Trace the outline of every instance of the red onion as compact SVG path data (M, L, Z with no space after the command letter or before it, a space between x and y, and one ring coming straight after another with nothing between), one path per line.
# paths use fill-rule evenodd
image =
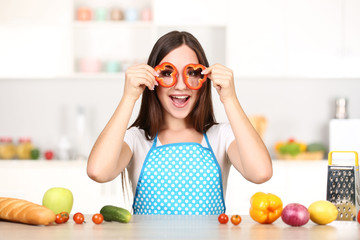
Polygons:
M309 221L310 217L310 215L306 207L300 204L296 203L291 203L286 206L283 210L281 216L282 220L287 224L293 226L301 226L305 224Z

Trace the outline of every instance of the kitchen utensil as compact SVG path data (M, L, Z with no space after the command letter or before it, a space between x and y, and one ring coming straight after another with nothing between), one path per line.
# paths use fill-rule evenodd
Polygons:
M360 203L359 194L360 190L359 183L359 174L358 157L358 153L354 151L331 151L328 156L328 169L327 192L327 200L333 203L337 207L338 211L338 216L336 220L349 221L355 221L359 207L359 201ZM343 163L340 165L334 164L333 166L332 157L333 153L350 154L355 154L355 165L348 165Z
M338 119L344 119L348 118L347 109L347 99L345 98L340 98L336 99L336 107L335 118Z

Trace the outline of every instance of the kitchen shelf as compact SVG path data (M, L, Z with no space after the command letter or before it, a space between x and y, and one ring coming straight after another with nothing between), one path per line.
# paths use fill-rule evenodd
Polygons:
M77 28L107 28L105 27L114 28L130 28L135 29L140 28L138 29L145 28L149 28L154 26L153 22L149 21L75 21L74 23L74 27Z

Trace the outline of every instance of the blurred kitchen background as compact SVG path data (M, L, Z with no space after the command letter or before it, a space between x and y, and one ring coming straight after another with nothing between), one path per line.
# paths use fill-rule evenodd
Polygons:
M234 70L238 98L249 116L265 117L266 121L263 138L274 159L274 145L280 141L286 141L291 138L307 143L320 143L329 148L329 122L336 116L336 99L345 98L347 119L360 119L360 0L221 0L184 0L180 1L148 0L0 0L0 136L11 138L16 145L20 138L31 138L32 144L42 151L53 150L55 159L86 159L95 140L111 116L122 96L125 69L132 64L145 63L156 40L166 32L174 30L186 30L195 35L202 43L211 65L217 63L223 64ZM228 121L215 90L213 91L216 116L219 122ZM135 119L140 104L137 104L131 122ZM360 133L355 131L354 135L359 139Z

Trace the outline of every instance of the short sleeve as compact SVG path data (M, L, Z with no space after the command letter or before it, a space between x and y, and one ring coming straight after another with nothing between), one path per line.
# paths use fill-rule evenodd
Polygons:
M232 130L230 123L222 123L221 125L221 129L220 134L222 135L221 137L225 142L226 151L227 151L230 145L235 139L235 137Z
M137 128L133 127L131 128L127 130L126 130L124 138L124 142L126 142L133 153L134 151L135 141L137 132L140 131Z

